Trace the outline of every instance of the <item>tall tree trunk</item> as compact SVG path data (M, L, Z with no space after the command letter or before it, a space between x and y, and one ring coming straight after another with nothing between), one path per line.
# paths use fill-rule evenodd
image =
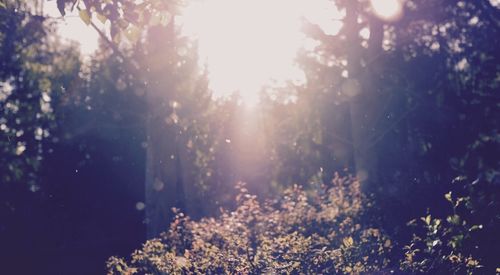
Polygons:
M149 40L147 54L144 58L146 63L144 67L150 69L144 74L148 84L147 98L148 110L147 126L146 169L145 179L147 238L155 237L167 229L174 215L172 208L178 208L185 212L186 201L185 194L184 178L186 173L183 164L185 164L185 143L174 113L175 109L170 104L175 100L176 90L176 80L173 76L172 60L175 56L174 52L175 36L174 23L172 22L166 27L156 27L151 29L148 35Z
M176 133L173 127L166 127L164 121L161 117L150 117L147 126L148 138L146 150L147 157L145 183L146 207L147 237L156 237L160 233L168 229L168 226L174 215L172 211L173 207L178 208L184 211L185 205L184 182L182 162L181 163L179 144L177 144Z
M377 154L373 142L376 131L376 118L379 117L381 110L381 100L376 88L376 82L369 70L362 67L362 59L364 58L365 63L372 62L378 56L383 34L381 22L374 19L369 23L370 31L369 50L364 49L361 45L361 39L359 35L360 27L358 20L359 1L346 1L345 35L348 47L347 48L348 78L345 82L342 88L344 93L351 97L350 104L351 134L352 134L353 152L356 175L361 182L364 189L372 189L373 185L372 183L377 182Z

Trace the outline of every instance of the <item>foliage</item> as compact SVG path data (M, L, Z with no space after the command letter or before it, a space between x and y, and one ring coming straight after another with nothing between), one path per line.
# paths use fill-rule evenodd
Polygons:
M499 10L490 0L458 1L404 0L404 13L400 20L386 22L373 16L369 1L329 1L358 14L357 20L342 18L343 26L338 34L327 34L319 27L306 22L303 30L316 47L302 50L297 61L308 77L305 85L290 83L280 90L267 89L259 111L246 113L236 97L220 101L212 100L206 72L199 68L196 43L181 35L174 19L184 1L134 0L56 0L61 14L75 8L85 24L92 25L97 19L111 28L102 35L101 50L91 58L90 66L82 66L74 47L64 47L51 40L53 29L49 19L30 13L30 3L0 0L0 188L1 240L27 258L37 254L36 248L28 257L22 248L33 246L77 251L70 241L101 244L112 238L123 247L142 237L140 219L155 233L176 215L166 214L171 206L179 207L190 219L178 213L171 230L158 239L151 240L127 262L116 257L109 269L118 272L171 272L192 271L217 273L221 271L330 273L382 271L393 262L388 255L393 243L408 243L400 268L406 272L440 273L493 272L500 254L498 242L499 147L498 92L500 80L498 72ZM370 164L377 172L372 180L373 202L379 209L371 215L370 201L360 194L358 181L336 177L333 185L315 186L337 173L351 173L359 166L352 132L365 128L362 137L377 160ZM353 91L360 86L364 103L357 106L368 120L355 123L352 115ZM235 181L249 182L237 202L232 201ZM190 220L215 214L220 206L231 209L235 204L238 210L223 213L219 219ZM411 224L416 224L414 235L404 225L410 217L420 216L428 207L429 214ZM150 182L154 194L143 199L143 182ZM288 196L277 201L261 202L282 190ZM453 208L443 205L441 194L451 189L446 198ZM449 188L445 183L457 175L463 175ZM49 253L37 261L56 257ZM127 215L115 215L117 207ZM120 253L106 251L99 248L102 254Z
M132 249L144 233L143 216L133 206L141 197L143 188L136 184L142 181L144 166L137 163L142 163L141 133L132 112L140 113L140 102L125 91L118 90L110 79L117 79L121 68L104 50L102 56L94 56L91 62L83 62L75 44L63 42L55 33L54 19L42 17L32 10L31 1L4 1L7 6L0 8L0 241L0 261L4 273L29 274L73 273L74 265L71 252L98 249L99 253L92 253L94 264L88 265L81 271L86 274L95 274L102 270L101 264L114 251L103 249L113 239L126 239L133 244L123 251ZM122 237L115 234L117 224L126 223L132 220L134 225L128 226ZM122 173L123 177L115 176L106 179L106 173L113 171L135 171L135 177L130 173ZM112 214L114 207L129 209L130 215L124 216ZM23 258L32 259L32 265L22 265ZM50 262L56 257L63 263L56 265ZM123 159L133 159L137 162L124 162Z
M37 170L40 165L40 160L37 153L43 137L42 123L46 124L50 114L50 97L51 83L49 69L52 56L48 53L37 54L36 48L42 44L46 34L42 18L33 16L28 12L17 12L14 4L0 10L0 135L0 142L2 158L0 162L0 182L26 182L35 187L33 170Z
M413 220L408 224L413 225L417 223L426 230L426 234L423 236L414 235L410 244L405 247L405 259L402 263L402 268L413 273L425 273L423 274L448 272L473 274L474 271L481 267L478 261L469 254L462 254L462 249L463 243L471 240L472 231L481 229L483 225L470 225L456 213L446 217L446 219L433 218L430 214L417 220ZM464 198L458 198L455 202L451 197L451 193L447 193L446 197L452 205L454 213L462 201L464 201Z
M130 0L117 0L113 1L91 0L57 0L57 6L61 15L65 15L67 11L77 9L79 16L84 23L88 25L94 24L93 20L98 20L102 23L110 22L110 29L111 41L118 44L125 40L133 44L139 42L141 38L141 32L147 26L165 26L172 22L173 16L178 13L178 8L182 3L182 1L176 0L167 1L149 0L139 2ZM114 50L119 49L112 43L110 43Z
M176 216L168 231L156 238L147 241L140 250L136 250L129 261L113 256L108 261L108 274L177 274L181 273L212 274L230 273L249 274L269 273L292 274L384 273L397 271L414 274L474 274L478 272L488 274L494 273L497 268L498 247L493 246L499 239L493 235L500 228L499 213L500 195L497 175L479 178L471 183L464 184L465 178L457 178L454 182L462 191L455 194L451 191L444 195L452 210L442 219L430 214L407 223L415 232L409 244L401 248L394 245L390 238L380 229L367 222L372 207L370 201L360 191L359 181L352 178L335 177L329 185L313 185L307 191L298 186L286 189L281 199L267 201L262 205L241 183L238 187L237 208L232 212L222 211L220 218L205 218L196 222L174 209ZM401 259L399 268L394 255Z
M401 264L402 269L414 273L432 274L436 273L473 274L479 272L487 274L493 274L498 264L498 258L493 255L498 255L500 249L495 245L499 239L495 234L500 228L499 210L500 200L500 187L498 180L498 174L482 175L482 176L470 183L463 177L459 177L454 181L454 185L459 185L457 194L451 191L445 194L445 199L449 202L451 210L444 218L433 217L430 213L424 217L410 221L409 225L420 229L414 234L410 244L404 247L405 257Z
M186 272L200 274L241 273L245 274L272 273L343 273L380 272L386 269L390 263L389 254L393 246L390 239L379 229L367 222L366 215L370 205L369 200L360 192L360 183L353 178L343 178L336 176L330 184L313 186L309 191L297 186L286 190L282 199L259 203L254 196L249 194L243 183L238 186L240 192L236 199L238 204L236 210L231 212L223 211L219 218L205 218L199 221L194 221L178 212L169 230L159 238L151 239L144 244L142 249L134 252L129 262L113 256L108 262L108 274L166 274Z
M7 1L5 7L0 9L0 152L2 156L0 160L0 185L1 201L5 203L0 207L0 211L12 212L21 202L14 202L15 196L8 196L9 192L13 192L21 196L28 189L34 192L40 189L38 176L44 159L51 150L52 146L60 139L56 136L52 137L52 132L57 131L57 126L54 122L56 117L54 109L63 99L67 90L63 87L68 87L79 80L80 62L78 53L74 47L58 45L49 39L53 33L51 21L30 12L28 4L19 2Z

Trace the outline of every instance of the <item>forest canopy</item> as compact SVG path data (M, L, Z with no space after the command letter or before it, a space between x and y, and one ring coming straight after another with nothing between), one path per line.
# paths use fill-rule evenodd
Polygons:
M500 272L500 248L499 93L500 2L492 0L458 1L426 0L93 0L0 0L0 262L9 274L177 274L264 273L305 274L384 273L423 274L492 274ZM79 35L75 21L96 36ZM79 41L68 41L70 31ZM95 42L96 49L88 53L88 46Z

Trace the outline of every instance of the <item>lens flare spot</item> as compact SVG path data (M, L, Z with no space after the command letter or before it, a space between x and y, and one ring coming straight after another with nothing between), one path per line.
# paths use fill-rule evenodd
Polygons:
M395 21L401 18L403 14L403 5L401 0L370 0L371 5L374 13L380 18L387 21Z

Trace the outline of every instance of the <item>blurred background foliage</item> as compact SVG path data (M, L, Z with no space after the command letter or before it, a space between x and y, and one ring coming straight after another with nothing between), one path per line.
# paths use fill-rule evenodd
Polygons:
M239 191L233 187L241 180L260 202L278 197L295 184L311 190L318 184L329 184L332 178L356 174L362 183L362 190L373 199L377 227L390 237L405 259L402 264L407 272L433 273L451 269L448 258L458 251L463 258L473 254L490 273L495 269L500 255L498 194L500 190L499 159L499 69L500 10L496 1L454 1L420 0L404 1L404 15L397 21L384 21L371 14L368 1L333 1L345 11L344 25L337 35L328 34L312 22L304 22L303 32L315 42L314 48L301 49L296 60L308 79L305 84L288 83L282 88L262 87L261 101L256 109L245 107L238 95L215 100L209 87L209 72L199 66L197 43L182 35L174 23L181 1L135 1L57 0L61 13L77 8L82 20L89 24L95 20L110 21L109 33L101 37L99 50L85 63L75 44L63 44L55 33L54 20L40 13L40 2L4 0L0 3L0 261L9 274L94 274L103 272L105 260L111 255L126 255L147 238L158 237L177 216L170 209L176 207L193 219L220 216L220 208L231 209L242 205L234 200ZM421 216L424 225L410 231L406 222ZM444 259L443 263L423 261L430 258ZM369 37L358 35L364 28L369 30Z

